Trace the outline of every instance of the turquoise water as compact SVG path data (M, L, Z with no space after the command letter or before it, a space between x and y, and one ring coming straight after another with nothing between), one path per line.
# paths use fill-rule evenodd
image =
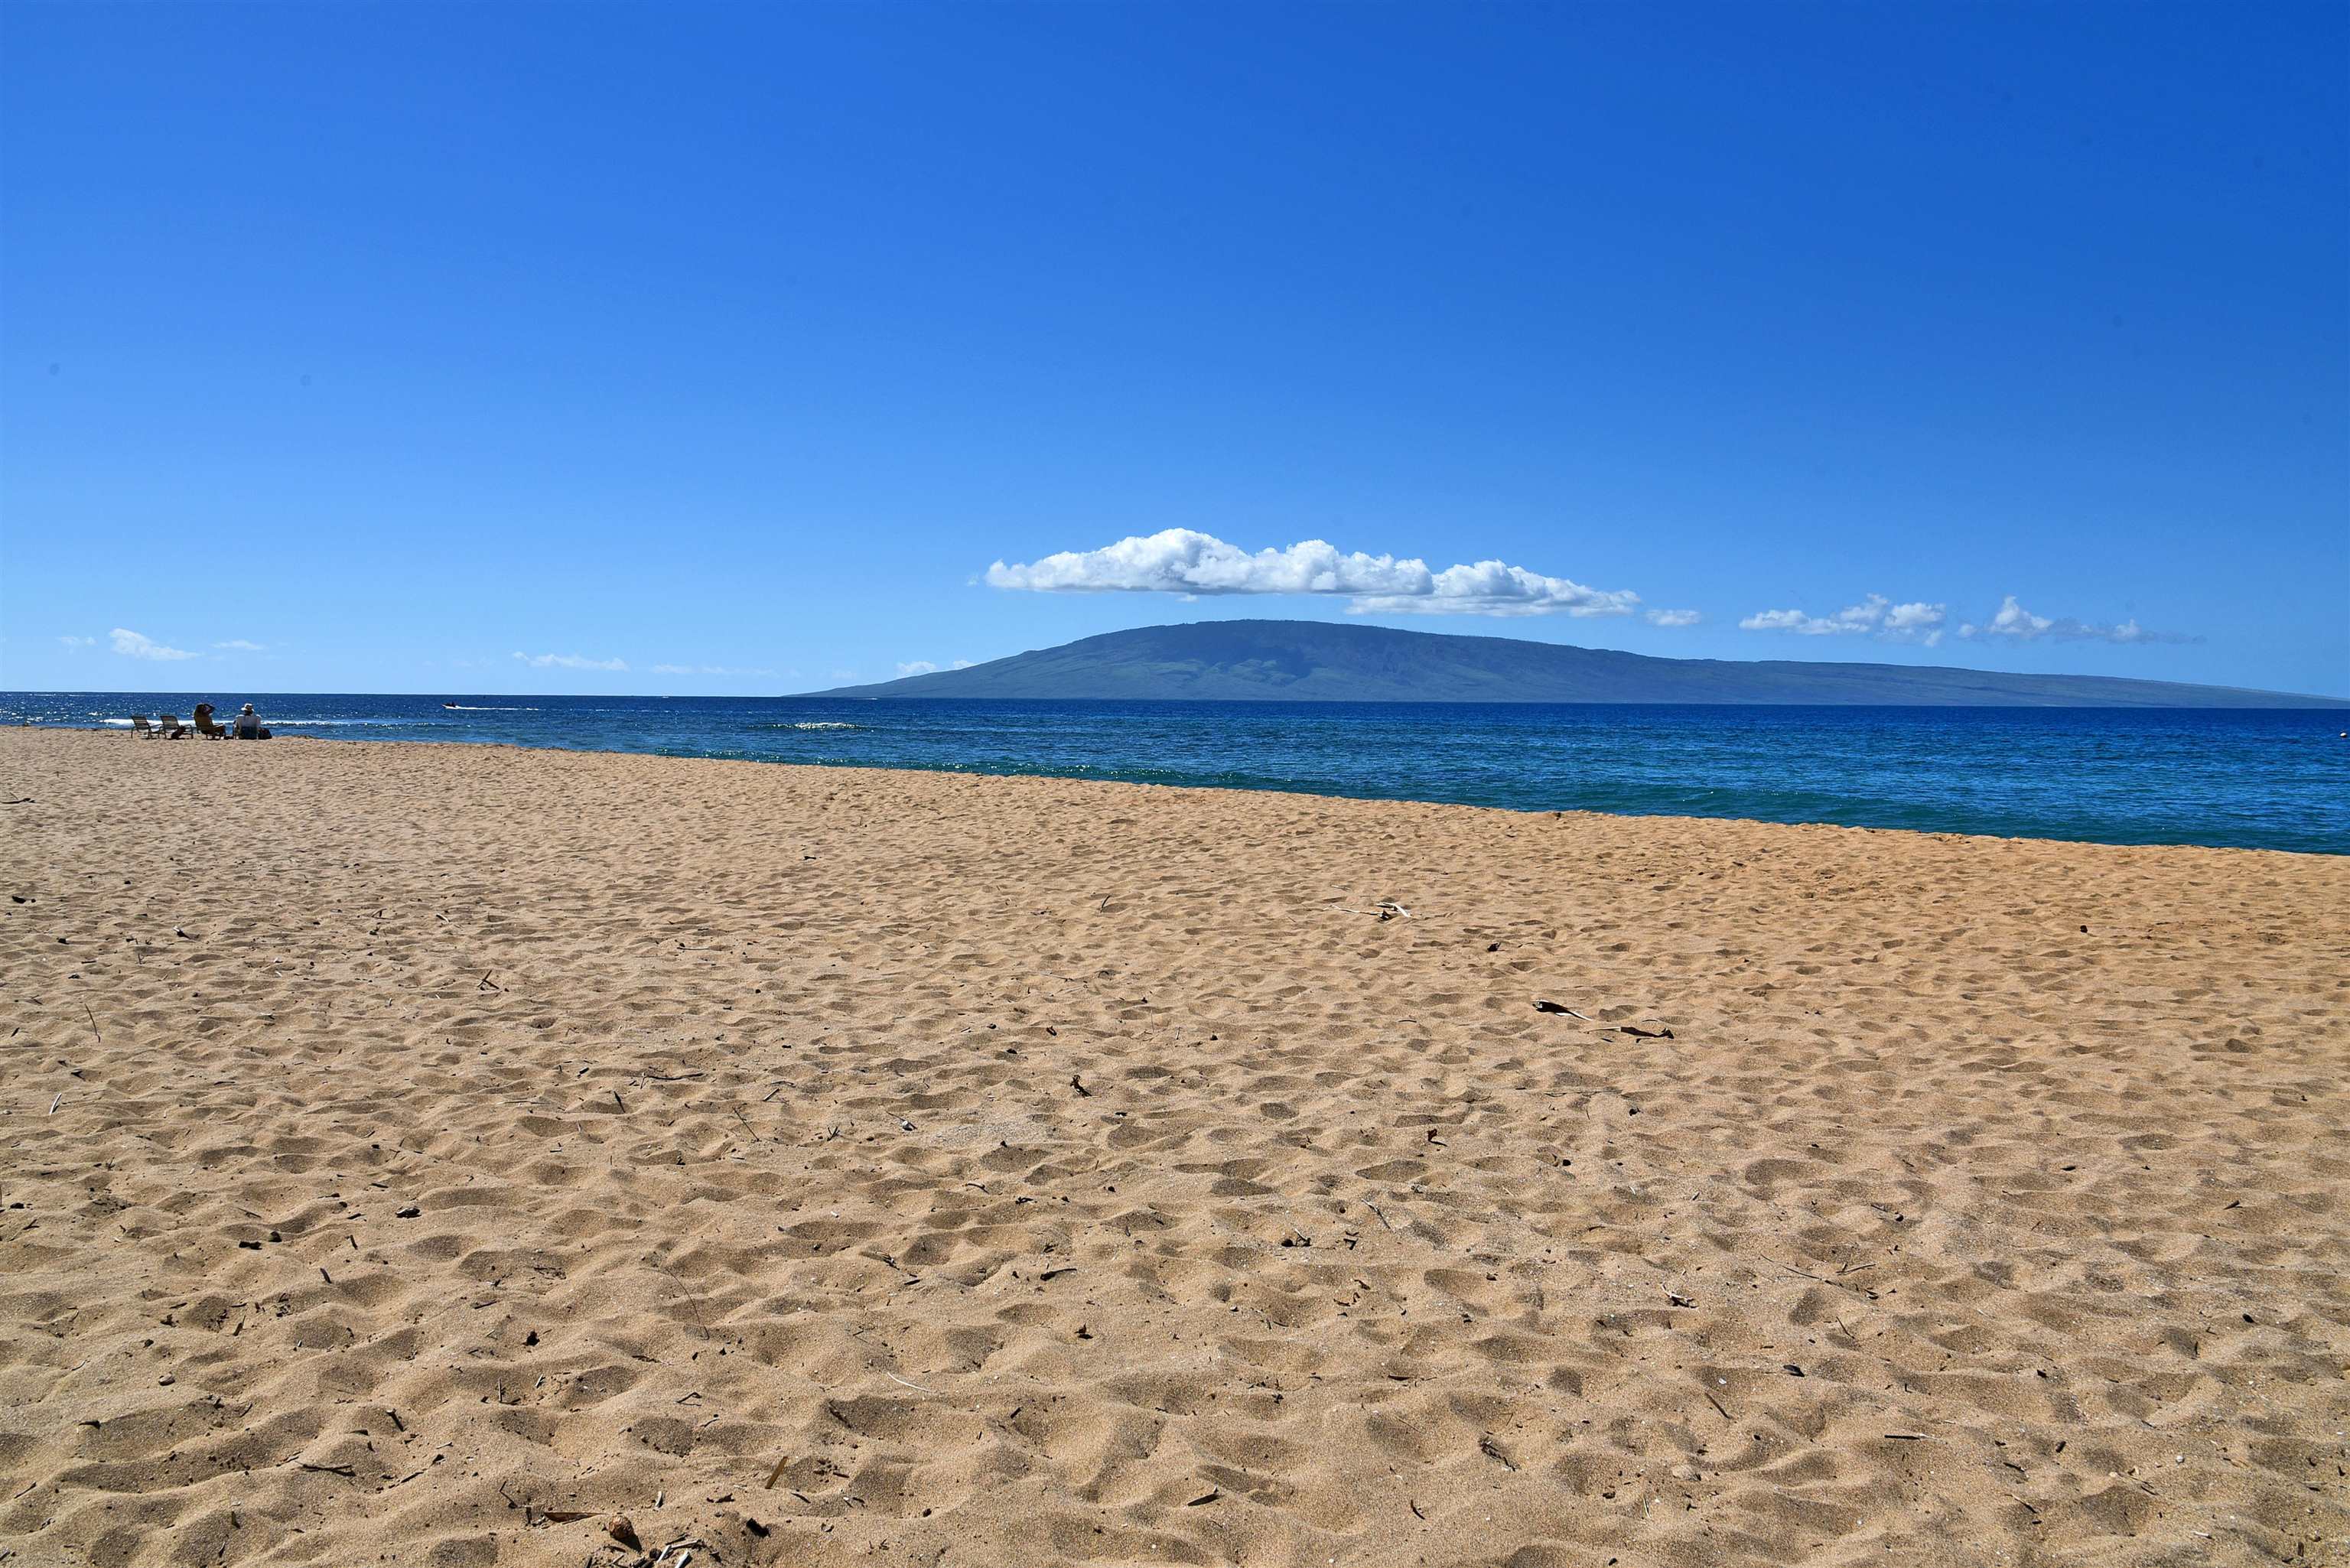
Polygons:
M0 693L0 722L122 728L130 712L189 711L203 700L228 711L251 700L279 734L513 744L848 765L1056 775L1460 803L1525 810L1569 809L1734 817L2136 844L2169 842L2350 854L2350 711L2284 711L951 701L847 701L821 699L342 696L236 693Z

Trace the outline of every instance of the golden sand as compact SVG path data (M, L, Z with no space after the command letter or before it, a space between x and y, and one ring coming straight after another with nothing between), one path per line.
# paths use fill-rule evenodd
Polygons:
M638 1560L606 1527L692 1564L1492 1564L2329 1563L2349 1560L2350 858L2123 847L469 747L278 741L264 746L1 733L0 1544L25 1563L612 1563Z

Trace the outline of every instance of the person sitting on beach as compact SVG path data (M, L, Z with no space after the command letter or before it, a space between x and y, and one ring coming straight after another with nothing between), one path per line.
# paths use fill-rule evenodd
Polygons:
M224 738L227 732L215 722L213 705L207 703L197 703L193 711L193 725L197 735L207 738Z
M233 722L231 729L232 738L242 740L255 740L270 738L270 732L263 727L252 703L246 702Z

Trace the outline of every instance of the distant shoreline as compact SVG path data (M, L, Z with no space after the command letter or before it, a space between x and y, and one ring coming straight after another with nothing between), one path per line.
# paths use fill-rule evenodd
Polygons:
M1362 624L1246 618L1164 625L1110 632L982 663L817 693L841 701L864 697L997 697L1023 700L1351 701L1355 701L1702 703L1726 705L2085 706L2288 709L2350 706L2350 700L2248 688L2122 676L2022 673L1944 665L1817 660L1685 659L1484 635L1425 632Z

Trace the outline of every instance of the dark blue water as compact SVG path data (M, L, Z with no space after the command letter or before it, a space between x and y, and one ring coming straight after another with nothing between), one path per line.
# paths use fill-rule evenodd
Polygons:
M994 774L1034 774L1544 809L1705 815L2137 844L2170 842L2350 854L2350 711L1550 705L1268 704L508 697L421 697L238 694L209 697L225 711L250 699L280 735L462 742ZM120 728L131 712L190 714L198 694L3 693L0 722Z

